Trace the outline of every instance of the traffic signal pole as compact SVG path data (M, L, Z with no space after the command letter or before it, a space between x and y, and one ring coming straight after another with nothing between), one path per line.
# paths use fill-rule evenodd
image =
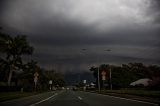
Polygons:
M110 69L110 90L112 90L112 79L111 76L112 78L111 68Z
M100 83L99 72L99 65L98 67L98 90L100 93Z

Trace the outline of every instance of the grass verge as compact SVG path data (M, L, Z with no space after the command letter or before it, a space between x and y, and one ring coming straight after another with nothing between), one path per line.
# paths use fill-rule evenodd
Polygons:
M143 96L147 97L151 97L160 98L160 91L156 90L158 91L150 90L104 90L100 92L103 93L111 93L124 94L133 95L140 96L145 97Z
M34 95L39 93L34 92L36 93L32 92L22 92L24 93L20 92L1 92L0 95L0 102L1 102L13 99L24 97Z
M143 101L154 103L160 104L160 91L156 90L134 90L126 89L122 89L120 90L102 90L99 92L98 90L94 91L88 91L90 92L102 94L107 95L119 97L130 99L138 100Z

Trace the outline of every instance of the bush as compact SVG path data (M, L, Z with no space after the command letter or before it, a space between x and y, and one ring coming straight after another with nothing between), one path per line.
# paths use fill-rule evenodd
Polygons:
M19 87L15 86L0 86L0 92L9 92L20 91L21 87L17 86Z

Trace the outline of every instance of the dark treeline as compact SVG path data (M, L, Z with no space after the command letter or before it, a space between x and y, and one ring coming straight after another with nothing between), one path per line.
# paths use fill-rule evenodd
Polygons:
M137 80L145 78L152 79L150 80L148 88L160 89L160 66L156 65L145 65L141 63L130 63L128 64L123 64L120 66L111 65L107 64L108 65L104 64L99 67L99 70L100 84L102 88L104 84L102 83L108 84L108 89L112 82L113 89L116 89L130 87L130 83L131 83ZM98 67L92 67L91 66L90 71L92 71L94 76L96 78L96 82L97 84L98 71ZM106 79L103 83L102 78L102 74L101 76L102 71L105 71L106 73ZM141 85L136 85L139 87L144 87ZM110 76L110 69L111 71L111 79Z
M53 80L53 86L64 86L65 82L64 81L63 75L59 73L57 73L53 70L48 70L40 68L40 65L37 64L39 63L31 59L28 61L24 60L23 57L24 56L26 57L32 55L34 50L33 46L30 45L27 40L26 36L24 35L11 36L2 32L0 28L0 88L2 88L0 91L1 91L5 90L9 88L12 90L13 90L13 86L17 88L17 89L22 88L27 91L34 91L35 89L35 82L34 84L35 73L39 73L36 76L38 79L36 87L36 90L47 90L49 87L49 80Z

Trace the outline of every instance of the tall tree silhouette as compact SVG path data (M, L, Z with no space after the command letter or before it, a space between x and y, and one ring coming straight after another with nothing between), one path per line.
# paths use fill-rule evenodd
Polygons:
M22 64L23 64L22 61L22 55L31 55L33 52L33 47L29 45L29 43L27 41L26 36L22 35L18 35L15 37L11 37L10 35L2 33L1 31L0 33L0 51L2 55L0 58L7 63L8 63L8 71L9 69L8 78L8 86L10 86L13 72L18 69L21 68Z

